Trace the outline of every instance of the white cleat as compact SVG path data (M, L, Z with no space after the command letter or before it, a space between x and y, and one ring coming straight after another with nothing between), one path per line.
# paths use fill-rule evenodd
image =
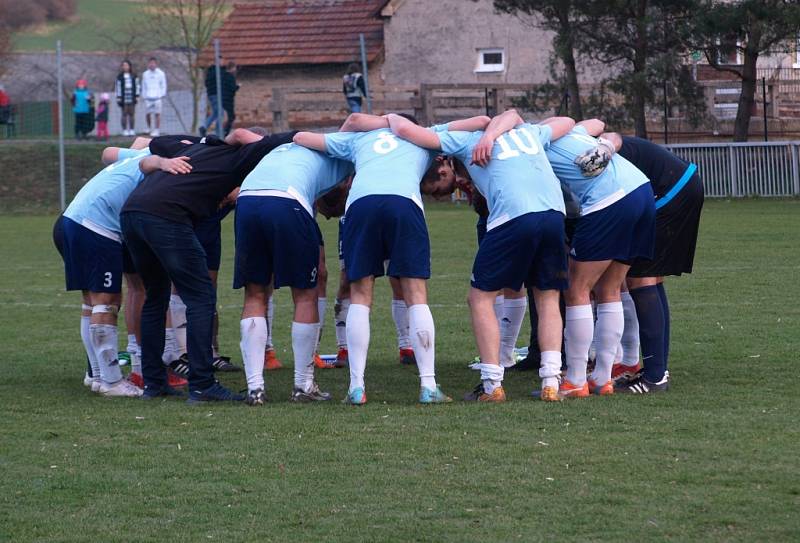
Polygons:
M102 383L99 390L100 394L109 397L140 397L144 391L124 379L123 379L113 384Z
M93 379L91 384L90 389L93 393L100 393L100 390L102 386L102 381L98 378L94 378L96 379Z
M91 377L86 373L85 373L83 381L83 385L88 388L92 388L91 387L94 381L93 377Z

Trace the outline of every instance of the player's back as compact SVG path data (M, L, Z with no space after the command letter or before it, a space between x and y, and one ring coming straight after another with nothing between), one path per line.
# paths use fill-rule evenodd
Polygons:
M120 211L128 197L144 178L144 174L139 170L139 162L151 153L147 150L138 151L120 150L121 159L103 169L84 185L64 212L65 216L80 224L87 220L96 225L116 233L120 232L119 216Z
M354 162L356 173L347 202L348 206L361 197L375 195L397 195L412 199L418 206L422 207L422 202L419 185L422 177L433 161L434 153L396 136L388 128L366 132L343 132L326 135L326 144L329 155Z
M689 166L687 162L661 146L643 138L624 136L622 140L622 145L619 151L619 155L628 160L646 175L649 179L656 197L662 197L680 178Z

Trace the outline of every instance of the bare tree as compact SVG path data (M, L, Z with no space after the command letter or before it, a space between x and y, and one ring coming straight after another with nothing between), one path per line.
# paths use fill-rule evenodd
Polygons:
M198 126L198 107L203 88L204 79L202 69L198 64L198 58L204 47L208 45L214 31L228 13L229 0L147 0L145 7L147 13L146 32L163 46L174 47L184 56L186 74L189 81L193 99L192 132L196 131Z

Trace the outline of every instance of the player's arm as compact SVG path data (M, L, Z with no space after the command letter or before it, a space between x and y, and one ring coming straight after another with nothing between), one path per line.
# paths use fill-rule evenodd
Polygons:
M108 165L113 163L119 160L119 153L124 148L109 146L102 151L101 160L103 164ZM141 150L147 148L152 138L141 137L137 137L129 148L135 150Z
M361 113L351 113L347 118L339 130L341 132L365 132L389 127L388 121L385 117Z
M497 138L504 133L523 123L524 121L515 109L511 108L493 118L484 129L484 134L473 149L472 159L472 163L484 167L488 164L491 159L491 154L494 143Z
M586 130L587 134L593 137L596 137L603 133L606 124L598 119L588 119L580 121L577 125L582 127Z
M229 145L245 145L259 141L263 139L263 136L255 133L243 128L237 128L230 132L225 138L225 143Z
M299 132L293 136L293 142L304 147L322 152L327 152L327 147L324 134L309 132Z
M136 137L134 141L130 147L130 149L141 150L147 148L151 142L152 138L144 137L138 136L140 137Z
M475 117L453 121L447 124L447 129L450 131L462 131L471 132L485 130L491 121L491 118L487 116L477 116Z
M396 114L390 114L386 116L391 129L394 134L420 147L435 150L441 150L441 143L438 135L431 130L420 126L401 116Z
M551 134L550 141L554 141L562 137L571 131L576 124L572 118L568 117L550 117L537 124L549 126L551 130Z
M604 132L599 137L600 141L604 140L610 144L613 148L615 152L619 151L622 145L622 137L619 133L611 132Z
M145 175L160 170L172 174L186 174L192 171L192 167L189 163L190 158L186 156L171 158L166 158L155 155L149 155L140 161L139 168Z

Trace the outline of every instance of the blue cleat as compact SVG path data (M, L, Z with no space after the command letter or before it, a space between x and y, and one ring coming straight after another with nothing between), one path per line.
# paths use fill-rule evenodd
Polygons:
M176 398L181 397L185 397L185 395L182 391L166 385L162 387L145 386L142 394L140 398L144 400L150 400L159 398L170 397Z
M366 403L367 399L366 394L364 388L359 387L349 391L347 396L342 403L352 405L362 405Z
M241 402L246 398L243 395L234 393L220 384L219 382L214 382L211 386L202 390L191 390L186 403L192 405L210 402L226 401Z
M436 389L432 389L424 387L420 388L419 403L424 404L430 404L449 403L453 401L450 397L443 393L443 392L438 385Z

